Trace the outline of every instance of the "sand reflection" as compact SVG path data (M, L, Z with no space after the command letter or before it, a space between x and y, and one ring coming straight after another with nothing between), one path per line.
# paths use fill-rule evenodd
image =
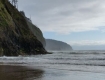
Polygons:
M35 71L35 69L31 69L26 67L18 66L9 66L5 65L7 66L4 65L0 65L0 80L35 80L33 79L37 80L41 80L41 79L43 75L44 71L36 69Z

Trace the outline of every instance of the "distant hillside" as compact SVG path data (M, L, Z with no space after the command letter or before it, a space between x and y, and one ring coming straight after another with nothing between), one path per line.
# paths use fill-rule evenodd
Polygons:
M73 50L71 46L66 43L65 43L61 41L54 40L50 39L46 39L46 48L45 46L46 50L53 51L68 51Z

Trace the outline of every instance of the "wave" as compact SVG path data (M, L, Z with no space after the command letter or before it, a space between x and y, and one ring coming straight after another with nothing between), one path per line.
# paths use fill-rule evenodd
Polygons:
M70 70L74 70L74 71L76 70L81 71L85 70L86 71L96 71L105 72L105 62L104 64L105 60L105 51L73 51L69 52L55 52L52 54L43 55L29 56L23 56L13 57L9 57L3 56L5 57L0 57L0 64L2 65L6 64L10 65L8 64L22 65L35 66L45 68L43 67L58 69Z

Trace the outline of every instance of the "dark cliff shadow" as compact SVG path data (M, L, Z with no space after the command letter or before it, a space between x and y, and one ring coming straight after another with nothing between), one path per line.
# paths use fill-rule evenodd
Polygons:
M44 72L43 70L35 69L31 69L26 67L20 66L10 66L4 65L0 65L0 80L35 80L33 79L38 80L40 79L41 80L42 76L43 76Z

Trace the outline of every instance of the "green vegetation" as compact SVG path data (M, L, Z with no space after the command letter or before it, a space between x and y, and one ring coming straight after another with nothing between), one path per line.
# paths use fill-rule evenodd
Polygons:
M9 0L0 0L0 55L13 56L24 55L39 54L43 54L47 53L45 49L44 49L42 44L32 32L29 28L29 27L26 20L22 14L12 5L10 5L12 4L7 1ZM38 51L36 50L37 48L38 50Z

